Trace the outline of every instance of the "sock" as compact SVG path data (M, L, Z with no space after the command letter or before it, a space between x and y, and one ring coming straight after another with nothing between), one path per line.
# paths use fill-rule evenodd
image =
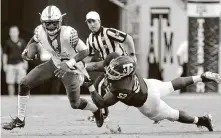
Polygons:
M99 109L98 108L94 103L90 102L88 102L86 106L83 110L89 110L93 112L95 112Z
M196 119L197 118L190 115L186 112L182 111L179 111L179 119L176 121L183 123L192 124L196 122L197 124L198 120Z
M198 82L202 82L202 80L201 76L192 76L192 77L194 84Z
M23 121L25 118L25 114L27 103L28 103L29 95L25 96L22 96L18 95L18 118Z
M194 82L193 77L180 77L178 78L177 78L171 81L172 85L175 91L176 90L181 89L192 84L194 84Z
M198 117L194 117L194 121L193 124L194 124L198 123L199 119Z

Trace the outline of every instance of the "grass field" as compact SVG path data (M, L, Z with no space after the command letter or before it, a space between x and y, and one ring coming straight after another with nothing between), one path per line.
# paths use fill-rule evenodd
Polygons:
M168 104L175 108L190 112L193 115L202 115L206 113L211 113L213 117L214 132L208 132L206 128L200 129L194 125L180 124L176 122L163 121L159 124L151 124L154 123L144 116L135 108L126 106L121 103L119 103L110 108L109 121L104 124L102 128L97 128L95 124L88 121L87 116L92 115L89 111L73 110L70 106L66 96L31 96L29 101L26 120L26 126L22 129L17 128L11 131L1 130L1 137L4 138L148 138L217 138L221 138L221 95L188 95L174 95L163 98ZM17 97L13 97L1 96L1 122L4 123L11 120L10 119L9 115L14 116L17 114ZM88 98L88 96L82 96Z

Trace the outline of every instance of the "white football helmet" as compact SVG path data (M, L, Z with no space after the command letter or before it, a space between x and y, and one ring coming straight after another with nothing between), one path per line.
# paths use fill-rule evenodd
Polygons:
M62 15L59 9L55 6L51 5L52 6L47 6L42 12L40 19L43 26L45 30L48 34L49 35L53 36L54 35L61 29L62 23L62 17L67 14L64 14Z

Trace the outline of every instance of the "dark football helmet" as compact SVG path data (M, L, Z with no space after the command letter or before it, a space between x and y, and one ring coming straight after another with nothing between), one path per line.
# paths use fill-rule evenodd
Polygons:
M119 80L132 74L134 74L136 68L136 64L132 58L128 56L120 56L116 58L112 60L111 60L110 64L106 67L105 72L106 70L106 77L111 80Z

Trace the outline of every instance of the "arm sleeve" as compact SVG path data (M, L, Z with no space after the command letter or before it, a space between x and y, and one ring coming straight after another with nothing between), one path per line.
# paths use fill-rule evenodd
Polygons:
M118 98L117 100L116 98L111 92L107 92L104 96L105 97L101 97L97 92L98 91L93 91L95 92L91 92L91 96L93 101L99 108L103 108L113 105L118 102Z
M122 43L124 42L127 36L127 34L126 33L113 28L108 28L106 33L109 38L115 41Z
M70 32L69 41L71 45L76 51L80 50L80 48L78 44L79 43L79 39L77 31L73 28L72 28Z
M38 43L39 41L40 43L40 35L41 25L40 25L36 27L34 31L34 36L33 37L34 41Z
M78 39L77 45L75 46L75 50L78 52L85 50L89 49L88 48L85 44L81 39Z

